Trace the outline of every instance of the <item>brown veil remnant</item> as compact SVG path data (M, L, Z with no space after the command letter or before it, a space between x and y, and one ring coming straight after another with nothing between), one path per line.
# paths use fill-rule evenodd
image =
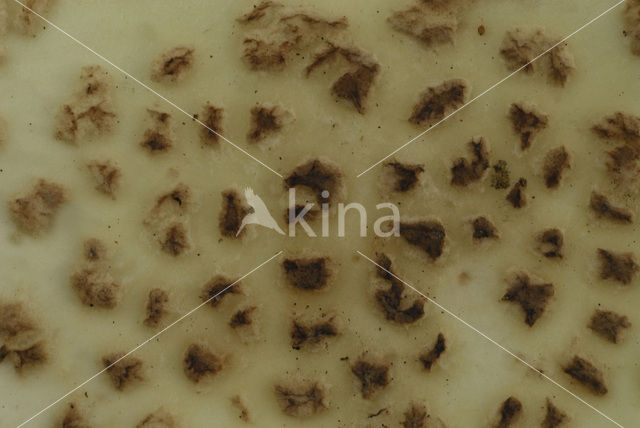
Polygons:
M497 229L490 220L483 216L479 216L471 221L473 232L472 236L474 241L481 241L487 239L499 239L499 233Z
M13 22L13 27L21 34L29 36L35 36L42 28L43 21L33 13L27 9L20 6L15 6L18 10ZM50 10L55 0L20 0L24 5L38 14L42 16L46 16Z
M274 388L277 401L282 411L287 415L297 417L306 417L320 412L329 408L326 388L322 383L309 381L304 382L300 381L296 383L276 384Z
M391 270L391 261L385 254L381 254L378 258L377 263L385 269L377 268L377 275L389 283L389 287L385 289L383 288L376 291L374 297L379 308L383 313L386 319L392 321L403 324L413 323L423 317L424 313L424 300L418 297L411 301L405 294L405 285L399 280L395 276Z
M485 172L489 167L489 154L486 145L485 139L481 137L475 137L468 144L473 156L470 162L467 158L459 158L455 160L451 169L452 176L451 181L452 185L464 187L473 182L479 181L484 176Z
M499 414L499 419L498 423L493 426L496 428L508 428L514 426L521 416L523 407L521 403L516 397L510 396L503 403L500 409Z
M286 125L290 123L293 119L293 115L281 106L257 105L251 109L251 126L247 136L248 140L253 143L257 143L278 132Z
M389 184L389 188L396 192L400 192L402 193L407 192L415 188L418 184L420 175L425 171L423 165L415 164L403 163L396 160L391 160L383 165L390 171Z
M171 256L176 257L182 255L192 247L188 225L189 221L189 215L192 203L192 192L190 188L184 184L180 183L172 190L159 196L154 206L142 223L147 227L153 238L158 244L161 251Z
M521 307L525 314L525 323L531 327L543 314L551 298L554 294L554 286L550 283L546 283L534 284L528 275L522 272L514 275L509 281L509 287L502 300L508 302L518 303Z
M159 326L168 313L167 307L169 300L169 296L167 292L159 288L155 288L150 290L148 297L146 308L146 317L144 321L144 324L149 327L154 328Z
M608 391L608 390L605 384L602 372L598 369L590 362L578 356L574 356L571 362L563 367L563 371L577 381L583 385L592 392L597 395L605 395Z
M220 136L223 132L222 124L224 117L224 109L220 107L215 106L208 101L204 106L201 115L197 118L207 126L199 129L201 143L205 146L214 147L218 147Z
M329 257L315 257L313 258L293 258L285 259L282 264L287 282L292 286L301 290L318 290L327 286L332 274Z
M562 259L564 256L564 237L562 232L556 228L551 228L543 231L537 235L538 249L546 258L555 258Z
M591 192L590 207L595 214L597 218L606 219L617 223L626 224L632 223L634 219L633 213L629 210L625 208L614 206L605 195L595 191Z
M623 330L631 327L631 323L627 317L610 311L595 310L590 320L588 326L592 331L611 343L618 343L619 338Z
M565 170L571 168L571 156L564 146L560 146L547 152L544 159L543 172L546 188L553 189L559 187L563 174Z
M468 98L470 89L466 81L461 79L451 79L443 82L438 85L427 88L420 96L418 101L413 108L409 121L414 124L431 126L437 123L464 105Z
M147 121L147 128L144 132L143 137L140 144L149 154L153 155L166 152L173 146L173 133L171 123L171 115L167 113L152 109L147 109L148 116Z
M48 361L49 354L44 339L44 333L28 312L23 303L19 302L0 302L0 337L3 343L0 347L0 364L8 355L12 359L15 370L19 372L41 365Z
M430 371L433 365L440 357L444 353L446 349L446 341L444 335L440 332L437 337L436 341L431 349L421 354L419 357L420 362L422 363L425 370Z
M606 164L608 171L613 178L617 187L621 187L625 190L637 188L640 175L640 117L621 112L617 112L613 114L605 117L598 123L592 127L592 131L599 137L608 143L617 145L613 150L607 151L608 160Z
M67 194L65 189L60 185L40 178L29 192L25 193L18 197L9 201L8 207L11 219L18 229L27 234L35 237L51 229L56 216L60 208L67 200Z
M546 414L541 426L541 428L557 428L569 422L569 418L566 413L557 408L548 398L546 404Z
M508 69L512 71L516 71L523 67L526 73L532 73L538 69L545 69L550 81L559 86L565 86L569 76L575 68L575 63L572 54L568 51L566 42L555 46L558 42L546 36L541 30L525 30L518 28L507 32L503 42L500 51ZM552 49L542 57L538 57L549 49Z
M527 180L524 178L520 178L513 186L507 195L506 199L514 208L519 209L524 207L527 203L526 190L527 184Z
M375 394L386 387L391 381L390 368L389 364L373 362L360 358L351 367L351 372L356 377L359 382L360 390L363 398L368 399L372 398Z
M55 138L69 143L76 144L90 138L109 134L116 124L117 114L112 102L112 85L109 73L99 66L95 65L82 68L77 88L72 96L61 108L56 118L55 125Z
M426 406L419 404L412 403L409 407L403 414L404 418L400 425L404 428L426 428L429 426L427 421L428 419L428 415Z
M194 63L194 48L185 46L178 46L168 50L161 55L158 59L153 62L151 69L151 77L154 81L161 82L177 82L183 79L192 70Z
M599 249L597 251L598 257L600 261L600 278L604 280L611 280L627 285L631 283L640 269L634 254L629 252L625 253L611 251L611 250Z
M438 220L422 220L410 222L400 222L400 235L410 244L422 249L429 257L433 261L437 260L442 254L444 250L446 234L444 226Z
M56 427L65 428L92 428L87 422L85 416L79 409L77 403L70 403L67 408L62 418Z
M223 359L212 351L207 346L200 344L191 344L187 349L183 361L184 372L188 379L196 383L198 383L204 379L212 377L223 369Z
M98 307L110 309L115 307L119 302L121 295L120 285L114 280L111 274L111 270L110 261L107 257L107 251L103 243L96 239L90 239L85 242L84 253L84 261L76 271L72 274L70 279L72 287L76 292L83 304L92 307Z
M327 341L330 338L338 335L339 331L335 317L326 319L306 320L299 318L293 320L290 331L291 343L292 348L298 350L305 348L312 347Z
M217 307L228 294L242 294L242 289L240 284L237 280L233 280L221 275L216 275L204 285L200 296L203 302L207 302L212 307Z
M229 189L222 192L222 206L219 217L218 223L220 234L225 237L230 238L239 238L244 234L246 229L244 229L239 233L243 218L249 213L249 207L246 206L243 199L237 191L232 189Z
M119 353L113 353L102 358L103 363L108 375L109 375L115 388L120 391L124 390L135 384L145 380L144 365L142 361L136 357L128 356L124 357L125 354Z
M548 116L532 106L520 103L513 103L509 111L509 118L512 123L513 130L520 136L521 147L522 151L528 149L531 145L534 139L541 131L547 127L548 123Z
M168 412L161 407L154 411L150 413L142 420L137 424L135 428L172 428L176 427L175 419L172 414Z
M624 14L624 24L626 35L631 37L630 47L633 54L640 56L640 0L629 0L627 2Z
M332 163L318 159L313 159L295 168L285 179L285 184L286 188L304 187L314 192L318 203L331 203L342 198L344 193L343 184L343 173ZM324 191L328 191L328 198L322 196Z
M121 176L121 170L113 161L109 160L101 161L96 160L88 162L87 166L95 184L94 187L98 192L109 196L115 199L115 193L119 188Z

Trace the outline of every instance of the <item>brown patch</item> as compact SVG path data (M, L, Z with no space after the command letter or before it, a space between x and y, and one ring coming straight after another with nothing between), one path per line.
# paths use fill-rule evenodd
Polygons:
M480 25L479 27L478 25L477 31L480 36L484 35L486 31L486 29L484 25Z
M277 401L282 411L289 416L302 417L306 417L328 409L328 401L326 395L326 388L318 382L308 382L297 385L275 385L275 392Z
M196 383L200 382L203 378L212 376L218 373L223 367L223 360L203 345L195 344L191 344L188 348L185 354L184 360L184 371L187 378Z
M235 281L220 275L217 275L206 283L203 288L201 295L202 302L208 301L209 306L215 307L219 305L227 294L242 294L240 283L234 283Z
M25 349L17 350L12 351L14 367L19 371L43 364L48 360L48 354L43 341L40 341Z
M599 248L597 251L601 264L600 269L600 278L604 280L611 279L626 285L631 283L640 268L637 264L634 253L617 253Z
M458 20L455 15L444 9L440 3L436 4L432 1L426 2L423 1L405 10L395 12L387 19L393 29L400 32L411 36L427 47L431 47L449 43L453 43L453 38L458 28Z
M243 58L252 70L257 71L261 70L268 71L281 71L286 67L287 63L286 57L289 52L287 41L280 43L250 38L243 40L244 50Z
M514 425L518 420L521 416L522 412L522 403L516 398L510 395L503 403L500 409L500 418L499 422L494 426L497 428L507 428Z
M35 37L36 34L43 29L43 25L41 19L24 7L20 7L13 18L13 27L20 33L27 36ZM26 0L21 2L27 7L42 16L47 16L55 0Z
M171 49L162 54L152 65L151 70L151 77L154 81L161 82L177 82L183 79L189 71L193 68L194 60L194 49L189 47L179 46Z
M183 253L190 248L190 244L185 226L180 223L176 223L169 226L164 232L164 236L161 238L160 243L162 251L173 256L177 256Z
M94 261L103 260L106 256L107 252L106 248L102 242L95 238L91 238L84 242L84 256L87 261Z
M547 398L546 407L546 413L545 418L542 423L541 428L555 428L559 427L564 424L566 424L569 420L568 416L563 412L552 404L552 402Z
M591 194L590 207L595 213L597 217L607 219L619 223L627 224L633 222L634 217L632 212L626 208L616 207L612 205L607 197L600 193L593 191Z
M289 284L301 290L316 290L324 288L327 284L331 274L329 267L329 259L325 257L318 257L316 258L285 259L282 264L286 278Z
M440 357L444 353L446 349L446 341L444 335L440 332L437 337L436 341L433 346L429 351L422 353L419 357L420 362L422 363L425 370L430 371L433 365Z
M258 21L265 17L270 10L275 9L282 7L281 4L270 1L263 1L258 6L254 5L253 10L249 13L245 15L238 19L238 22L246 24Z
M251 325L254 321L253 316L258 307L254 306L250 306L243 309L236 311L232 316L229 322L229 326L233 328L237 328Z
M567 44L564 43L554 48L548 53L549 61L549 76L551 81L560 86L565 86L569 76L575 68L575 62L573 57L567 49Z
M403 428L427 428L427 418L428 416L426 407L423 405L412 404L403 414L404 418L401 424Z
M380 390L385 388L391 381L389 370L389 365L385 364L377 364L360 359L351 366L351 371L360 382L360 388L363 398L368 399Z
M95 189L101 193L108 195L115 199L115 193L119 186L121 175L121 170L113 163L109 160L103 162L99 161L92 161L87 164L89 170L95 183Z
M621 332L625 329L631 327L631 324L627 317L611 311L606 311L596 310L592 316L588 327L603 338L613 343L618 343L618 339Z
M537 238L539 246L538 247L539 251L547 258L563 258L564 254L563 246L564 244L563 233L558 229L554 228L552 229L548 229L540 233Z
M36 236L50 229L57 213L59 209L67 200L66 192L63 187L55 183L40 179L28 193L9 201L9 211L13 222L20 230L32 236Z
M26 334L29 335L37 329L35 322L32 319L27 313L22 303L8 303L6 304L0 304L0 336L7 342Z
M78 409L77 405L74 403L70 403L62 419L59 424L59 428L90 428L90 425L86 421L84 417Z
M167 308L166 308L169 301L169 296L167 292L158 288L153 288L149 293L146 308L146 317L144 321L144 324L149 327L154 328L158 326L168 313Z
M101 266L93 266L89 265L74 273L71 277L71 284L83 303L91 307L114 308L119 303L120 297L120 286L111 280L111 277L105 269Z
M524 207L527 203L526 193L525 190L527 186L527 180L521 177L514 185L508 194L507 193L506 199L514 208L519 209Z
M404 284L391 274L391 261L385 254L381 254L378 258L377 262L384 270L379 267L376 268L378 276L390 282L389 289L380 289L376 291L375 298L378 306L384 314L386 319L400 323L413 323L424 316L424 300L417 298L411 302L407 302L408 297L402 297L405 290Z
M336 98L345 100L351 103L360 114L364 114L366 109L366 102L375 78L379 71L379 66L375 64L370 66L362 65L352 72L348 72L344 74L332 85L331 92Z
M397 161L393 161L383 164L393 171L393 182L392 187L395 192L406 192L415 188L418 183L420 174L424 172L424 168L423 165L415 164L404 164Z
M436 260L442 255L445 243L446 233L444 227L439 221L431 220L427 221L419 221L410 223L400 222L400 235L409 243L420 248L427 253L431 260Z
M136 428L174 428L176 425L174 417L163 409L161 408L149 414L140 422L136 426Z
M210 146L217 147L220 137L223 131L222 126L222 122L224 118L224 109L213 106L211 103L207 102L204 107L200 119L206 126L200 129L200 141L206 146Z
M111 100L112 85L108 73L99 66L90 66L82 68L77 87L73 95L60 109L56 118L55 131L55 138L59 140L74 144L97 135L104 135L111 132L117 121L117 116Z
M510 174L507 163L503 160L500 160L497 162L492 167L493 170L491 176L491 186L496 189L505 189L509 187L510 183Z
M465 158L459 158L455 160L451 169L452 178L450 184L458 186L466 186L473 182L480 180L484 175L485 171L489 168L489 155L484 138L480 137L471 140L468 145L474 155L471 161Z
M553 189L559 186L564 170L570 168L570 156L563 145L562 146L551 150L545 155L543 168L545 184L547 188Z
M222 236L233 238L239 237L244 234L244 230L238 235L243 218L248 214L249 210L244 204L238 192L234 190L227 190L222 192L222 207L219 218L219 229Z
M270 106L259 105L251 108L251 127L247 135L248 140L254 144L263 140L267 137L280 131L291 119L291 113L279 106Z
M633 54L640 56L640 0L632 0L627 3L624 14L624 25L626 34L631 36L630 48Z
M513 129L520 137L520 145L522 150L528 149L531 145L534 139L541 131L547 127L548 123L548 116L542 113L534 107L519 103L513 103L509 111L509 118L512 124Z
M414 107L411 115L409 121L417 125L421 125L425 124L430 126L436 123L463 105L468 98L469 88L468 84L462 79L450 79L436 86L427 88L427 90L420 95L420 99Z
M107 372L111 378L113 384L116 389L120 391L130 387L135 384L141 382L145 379L143 362L139 359L131 356L127 356L120 360L124 354L119 353L116 353L105 356L102 360Z
M520 304L525 314L525 323L532 327L538 319L542 316L550 299L554 294L554 286L550 283L532 284L529 276L523 273L517 273L509 282L510 286L501 301L513 302Z
M173 140L171 128L171 116L170 114L150 109L147 109L149 116L150 127L144 132L140 145L151 154L156 154L168 151L173 145Z
M246 405L240 396L237 395L231 398L231 402L239 411L238 418L243 421L247 423L251 421L249 411Z
M640 142L640 117L621 112L617 112L604 118L600 123L593 126L592 129L600 138L608 140L628 143L629 142Z
M293 320L290 332L292 348L298 350L304 347L317 345L324 341L328 338L337 336L339 332L334 318L330 318L329 320L316 322L305 322L299 319L297 320Z
M326 202L330 202L339 197L342 190L342 184L343 176L339 169L331 164L325 163L317 159L313 159L295 168L288 177L285 178L285 185L287 188L298 187L305 187L316 193L316 198L319 203ZM321 195L324 190L329 191L329 196L326 200Z
M472 220L473 234L473 239L476 241L480 241L484 239L497 239L499 236L497 228L493 224L493 223L483 216L481 216Z
M563 371L574 379L579 382L596 395L605 395L608 391L603 378L602 372L594 366L588 361L575 355L570 363L563 367Z

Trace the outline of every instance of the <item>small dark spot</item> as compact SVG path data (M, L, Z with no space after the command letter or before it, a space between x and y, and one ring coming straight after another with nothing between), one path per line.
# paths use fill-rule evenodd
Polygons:
M326 287L330 274L328 263L329 258L323 258L288 259L284 260L282 265L284 269L285 275L289 284L301 290L316 290Z
M232 280L218 274L204 285L201 295L202 302L208 301L208 304L214 307L218 306L226 295L231 294L241 294L240 284Z
M603 378L602 372L591 364L590 362L578 356L574 356L573 360L567 365L562 368L564 372L582 384L592 392L597 395L605 395L608 391Z
M551 283L532 284L529 276L523 273L517 273L509 282L510 286L502 299L503 301L519 303L525 313L525 321L527 325L532 326L543 314L550 298L554 295L554 287Z
M554 228L552 229L548 229L540 233L537 238L539 246L538 247L539 251L547 258L563 258L564 254L563 246L564 244L563 233L558 229Z
M92 238L85 241L84 248L84 256L87 261L96 261L104 259L106 255L106 249L103 243L97 239Z
M513 103L511 106L509 113L509 118L512 123L513 129L520 137L521 149L525 150L529 148L537 134L547 127L548 123L548 116L540 112L533 107L526 106L522 104Z
M304 417L312 415L327 409L328 404L325 387L321 384L317 382L309 382L296 385L275 385L275 392L277 401L284 413L290 416L300 417Z
M422 363L424 368L428 371L430 371L433 365L440 357L444 353L446 349L446 341L444 335L440 332L437 337L436 341L433 346L429 351L422 353L419 357L420 362Z
M186 351L184 359L184 371L187 378L196 383L200 382L203 378L212 376L218 373L223 367L222 359L217 356L207 348L205 346L197 344L191 344Z
M480 25L477 29L478 34L482 36L483 35L485 34L486 30L484 25Z
M611 311L606 311L596 310L592 316L588 327L603 338L613 343L618 343L620 333L625 329L631 327L631 324L627 317Z
M496 239L499 237L498 232L495 226L484 216L480 216L472 220L473 234L473 240L480 241L484 239Z
M443 119L446 116L462 106L465 103L468 96L469 88L466 82L460 79L454 79L446 81L435 87L430 87L420 95L420 99L414 107L411 115L409 121L417 125L432 125Z
M507 193L506 199L514 208L519 209L524 207L527 203L526 193L525 190L527 186L527 180L521 177L518 182L516 182L508 194Z
M131 386L131 385L144 380L144 372L143 363L140 359L129 356L120 359L125 355L120 353L116 353L103 357L102 360L107 372L111 378L113 384L117 390L122 390Z
M431 259L435 261L442 255L445 243L446 232L443 225L439 221L432 220L428 221L421 221L409 223L400 222L400 234L407 242L424 250Z
M510 175L507 163L503 160L500 160L497 162L492 167L493 170L491 176L491 186L496 189L505 189L509 187L510 183Z
M406 192L414 188L418 182L420 174L424 172L424 168L422 165L414 164L404 164L397 161L394 161L384 164L393 170L393 180L394 182L392 187L394 191L401 192Z
M625 284L630 284L640 268L636 262L634 254L630 253L617 253L599 248L597 251L601 264L600 269L600 278L604 280L609 279Z
M485 171L489 168L489 156L484 138L473 138L468 144L473 154L471 162L465 158L460 158L454 161L451 171L452 176L451 181L451 185L462 186L466 186L473 182L480 180L484 175Z
M146 316L144 323L146 326L154 328L159 325L168 312L166 308L169 301L169 296L167 292L159 288L155 288L150 290L146 307Z
M291 347L298 350L304 347L316 345L330 337L334 337L338 335L338 329L334 318L330 318L328 321L304 322L301 320L293 320L290 333L291 339Z
M522 411L522 403L516 398L511 396L504 401L500 409L500 418L499 422L494 426L497 428L507 428L511 426L521 417Z
M552 189L558 187L564 170L570 168L570 156L563 145L562 146L551 150L546 154L543 167L545 183L546 187Z
M607 197L595 191L591 193L590 207L595 213L598 218L604 218L619 223L633 223L633 213L626 208L616 207L612 205Z
M351 371L360 382L360 387L362 396L367 399L371 398L375 393L384 388L389 384L391 380L389 370L389 365L373 363L360 359L351 366Z

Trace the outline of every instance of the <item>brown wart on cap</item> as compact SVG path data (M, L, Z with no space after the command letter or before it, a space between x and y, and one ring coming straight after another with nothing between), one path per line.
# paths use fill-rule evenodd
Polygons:
M60 428L90 428L90 425L86 421L85 417L79 410L77 404L73 403L70 403L65 411L64 415L60 421L56 426Z
M524 207L527 203L526 193L525 190L527 186L527 180L524 178L520 178L513 186L507 195L506 199L514 208L519 209Z
M199 134L201 143L206 146L217 147L220 139L220 134L223 134L222 122L224 118L224 110L211 104L209 101L204 106L199 120L207 126L205 127L201 127Z
M177 46L163 53L158 59L154 61L151 67L151 77L154 81L161 82L177 82L183 79L189 71L193 68L194 60L194 48L183 46Z
M510 174L507 163L503 160L499 160L492 166L491 181L491 186L495 189L507 189L510 184Z
M24 349L17 349L12 351L12 357L15 369L19 371L45 363L48 359L48 353L44 344L44 341L40 341Z
M509 280L509 287L505 295L503 296L502 301L518 303L522 308L525 314L525 323L532 327L543 314L550 299L554 294L554 286L550 283L532 284L529 276L523 273L518 273Z
M628 209L612 205L608 198L602 194L594 191L591 193L590 206L598 218L601 218L624 224L632 223L634 218L633 213Z
M407 296L403 296L406 286L391 273L391 261L385 254L381 254L377 260L378 265L387 270L377 267L377 274L390 283L389 288L376 290L375 298L378 305L387 320L405 324L415 322L424 316L424 300L420 298L416 298L410 303Z
M259 105L251 108L251 127L247 135L248 140L253 143L257 143L263 140L269 136L279 131L292 120L292 114L280 106L273 106Z
M523 407L521 403L516 397L510 396L503 403L500 409L499 414L500 418L498 422L495 426L497 428L507 428L513 426L520 418L522 414L522 409Z
M468 145L473 154L471 162L465 158L459 158L455 160L451 169L452 179L450 184L458 186L466 186L473 182L478 181L483 177L485 172L489 167L489 155L484 138L480 137L475 137L470 141Z
M440 332L437 337L436 341L433 346L429 351L422 353L419 357L420 362L422 363L425 370L430 371L433 365L440 357L444 353L446 349L446 341L444 335Z
M169 296L167 292L159 288L155 288L150 290L148 297L146 308L146 317L144 321L144 324L149 327L154 328L159 326L168 313L167 307L169 300Z
M426 406L419 404L414 404L410 405L408 409L403 413L404 420L399 424L401 424L403 428L427 428L427 423L428 415L427 411Z
M168 412L162 408L160 408L155 411L149 414L141 421L136 425L136 428L174 428L176 424L174 417Z
M211 306L216 308L228 294L242 294L241 286L240 283L220 275L216 275L204 285L201 294L201 298L203 302L207 302Z
M427 90L421 94L418 102L414 107L411 115L409 121L417 125L433 125L464 105L467 99L470 90L468 84L463 79L450 79L436 86L427 88Z
M91 307L114 308L119 303L120 297L120 286L116 283L112 281L110 276L106 270L102 267L94 266L91 266L80 269L71 276L71 283L81 300L83 304Z
M249 306L242 309L237 310L231 317L229 322L229 326L235 329L243 327L252 325L254 321L254 314L257 309L257 306Z
M328 409L329 405L325 386L318 382L301 382L296 385L290 385L278 384L274 386L277 401L281 409L286 415L297 417L307 417L322 411Z
M545 155L543 168L543 172L546 188L553 189L558 187L562 178L563 172L571 167L571 158L565 147L563 146L551 150Z
M392 189L397 192L406 192L415 188L419 181L419 177L424 171L424 166L417 164L408 164L399 162L394 160L386 163L383 165L392 171L391 186Z
M173 256L177 256L183 253L190 248L190 240L189 242L187 231L185 227L182 223L174 223L167 227L164 232L164 236L161 237L160 241L161 249L166 253Z
M292 323L290 333L291 341L291 345L293 349L299 350L306 347L311 347L326 341L328 338L337 336L339 332L335 318L332 317L327 320L319 320L306 322L301 319L294 319Z
M249 208L244 204L243 200L237 191L229 189L222 192L222 206L219 218L219 228L221 235L230 238L234 238L242 236L244 234L244 230L238 235L241 226L242 220L249 212Z
M636 261L635 255L632 253L619 253L599 248L597 251L600 262L600 278L604 280L609 279L619 282L626 285L630 284L640 269Z
M331 275L328 257L318 257L314 258L285 259L282 264L287 282L291 285L302 290L316 290L325 288Z
M603 376L601 371L594 366L588 361L578 356L574 356L572 361L563 367L563 371L577 381L583 385L592 392L597 395L605 395L608 391L605 385Z
M65 189L61 186L55 183L40 179L32 188L29 192L9 201L9 211L12 220L18 229L34 237L51 229L53 223L57 213L62 205L67 201L67 197Z
M372 398L377 392L383 389L391 382L390 369L389 364L381 364L370 362L360 358L351 367L351 372L359 380L362 397L366 399Z
M143 362L139 359L131 356L122 357L126 354L116 353L105 356L102 360L107 372L111 378L113 384L117 390L123 390L145 379Z
M168 151L173 145L173 139L171 125L171 115L167 113L151 109L147 109L150 125L145 131L140 145L152 155Z
M499 234L497 228L493 224L493 223L483 216L481 216L476 218L471 221L473 232L472 236L474 241L481 241L485 239L495 239L499 238Z
M538 249L546 258L563 258L564 254L563 245L564 247L564 242L563 233L559 229L553 228L542 231L542 232L537 235Z
M184 372L188 379L196 383L200 382L203 379L213 376L223 369L223 359L213 353L210 349L203 345L197 344L191 344L187 349L183 360L184 368Z
M445 243L446 232L444 227L439 221L433 220L426 220L428 221L406 222L400 222L400 235L409 243L420 248L425 251L431 260L435 261L442 255Z
M38 329L35 323L24 307L23 303L0 303L0 335L5 343L17 337L34 332Z
M534 139L541 131L547 127L548 123L548 116L542 113L534 107L518 103L513 103L509 111L509 118L512 123L513 129L520 137L521 147L522 151L528 149L531 145Z
M599 137L606 140L625 143L636 143L640 142L640 117L621 112L617 112L605 117L601 121L590 129Z
M288 177L285 178L285 186L288 188L301 187L305 187L313 191L319 203L330 202L341 196L343 184L343 175L339 169L331 164L321 161L318 158L307 162L295 168ZM328 198L323 198L322 194L325 190L329 192Z
M407 9L400 11L395 11L387 20L395 30L413 37L427 47L433 47L444 44L452 44L454 36L458 29L459 24L459 20L457 15L461 8L459 7L463 1L437 0L418 0L415 5Z
M379 71L379 64L373 64L371 65L360 65L354 72L347 72L338 78L332 86L331 91L334 96L338 99L346 100L361 114L365 114L367 99L375 80L375 78Z
M259 4L254 6L252 11L242 16L238 21L243 24L247 24L259 21L263 18L270 12L273 10L281 8L282 4L271 1L263 1Z
M569 418L566 413L557 408L548 398L546 404L546 414L544 419L541 425L541 428L557 428L569 422Z
M119 187L121 176L121 170L112 161L108 160L102 162L96 160L88 163L87 166L91 174L95 184L95 189L99 192L109 196L115 199L115 193Z
M606 311L596 310L591 317L588 327L597 334L606 340L612 343L618 343L619 337L623 330L631 327L631 323L627 317L611 311Z

